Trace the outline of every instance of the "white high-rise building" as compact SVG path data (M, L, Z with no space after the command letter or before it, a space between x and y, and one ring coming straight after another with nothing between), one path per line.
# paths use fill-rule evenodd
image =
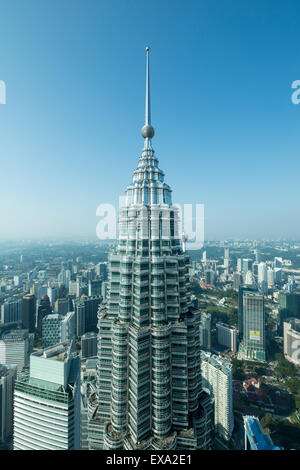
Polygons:
M268 288L273 288L275 283L275 276L274 271L273 269L269 267L267 270L267 278Z
M104 301L106 301L107 297L108 287L109 283L107 282L102 282L101 291L101 295Z
M65 273L66 284L66 288L68 288L71 277L71 272L68 268Z
M225 248L224 251L224 267L227 268L229 267L230 258L229 255L229 248Z
M246 276L245 274L245 279L244 284L248 286L254 286L255 284L255 279L253 274L252 271L247 271Z
M49 298L50 304L53 306L58 297L58 289L59 288L55 287L48 286L47 290L47 294Z
M71 295L76 297L77 295L77 282L75 281L69 281L69 295Z
M258 264L258 283L259 289L263 294L267 294L268 288L268 275L267 266L265 262L262 262Z
M258 264L258 282L259 284L263 282L263 281L267 282L267 266L265 262L262 262Z
M14 450L80 450L80 360L74 351L73 342L69 342L32 353L30 357L30 371L29 376L25 376L15 382L14 405Z
M81 296L82 292L83 289L81 288L83 287L82 284L83 280L82 276L77 275L76 280L76 297L79 298Z
M69 287L69 283L71 278L71 271L67 269L66 271L63 267L61 271L58 275L58 284L59 286L63 285L67 288Z
M248 271L252 271L253 260L248 258L243 258L242 261L242 272L243 276L246 276L246 274Z
M232 434L234 426L233 401L232 376L232 367L231 363L213 354L203 351L201 354L201 362L202 384L204 388L208 389L213 396L215 409L214 416L215 432L225 440L229 440Z
M243 259L239 258L237 260L237 271L238 273L242 273L242 260Z
M16 365L18 375L24 367L28 365L29 347L28 330L11 330L3 333L0 338L0 364L9 365Z
M218 323L216 324L217 334L217 340L219 344L224 346L230 348L231 351L236 352L237 352L237 331L235 327L222 323Z

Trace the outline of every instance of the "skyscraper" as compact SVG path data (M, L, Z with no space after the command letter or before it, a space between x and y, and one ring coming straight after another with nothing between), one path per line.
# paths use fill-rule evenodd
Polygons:
M209 351L211 348L211 314L205 312L201 312L200 321L200 346L201 350L204 350Z
M30 357L30 377L22 377L15 383L14 406L14 450L75 450L80 449L80 361L73 349L73 343L67 342L42 350L32 353Z
M42 322L42 345L44 349L55 345L60 343L61 335L61 324L63 316L59 314L55 313L56 314L50 314L43 317Z
M22 318L22 298L18 297L14 297L16 298L11 298L6 301L2 306L1 304L1 322L2 324L9 323L21 322Z
M279 308L280 328L280 332L282 335L283 327L283 321L288 318L300 318L300 293L279 292Z
M101 296L101 291L102 281L100 280L90 280L88 284L88 295L89 297L94 296Z
M244 285L240 285L239 287L238 296L238 322L239 336L240 340L243 336L243 298L244 292L251 292L256 290L255 287L248 286Z
M267 271L267 276L268 288L273 288L275 283L275 279L274 270L272 268L268 268Z
M238 354L239 358L248 360L265 361L266 357L265 330L264 296L257 292L243 292L243 339L239 346L239 352Z
M76 325L76 321L75 312L69 312L65 315L55 314L50 314L45 316L42 321L42 340L43 348L47 348L56 344L72 340L75 335Z
M214 270L210 269L208 269L204 271L205 279L205 284L209 285L213 285L214 284L215 274Z
M81 357L84 359L89 357L93 357L97 355L97 334L94 332L89 332L82 335L81 340Z
M33 333L35 332L35 328L36 306L36 299L35 295L29 294L28 294L23 297L22 312L22 321L23 327L29 331L29 333Z
M50 304L53 306L58 296L58 287L52 286L48 286L47 290L47 294L49 298Z
M151 143L154 133L150 117L149 68L149 48L147 48L146 101L145 125L142 129L144 147L136 169L133 174L133 180L126 190L126 205L119 210L119 242L117 250L109 256L109 286L107 300L99 309L99 331L97 381L98 406L90 423L89 432L94 434L92 448L107 449L207 449L211 447L211 433L213 414L210 397L203 391L200 366L199 324L200 311L191 306L188 274L189 256L182 250L178 225L178 208L172 205L171 189L164 181L164 173L160 170ZM98 432L98 442L94 439Z
M43 318L47 315L49 315L52 313L52 309L48 295L43 295L43 296L39 302L37 310L37 331L39 336L41 337L42 335L42 322Z
M237 272L241 274L242 272L242 260L243 259L239 258L237 260Z
M247 272L252 270L252 268L253 260L248 258L244 258L246 259L242 259L242 271L243 277L245 277Z
M229 253L229 248L225 248L224 251L224 267L227 268L229 267L230 260Z
M8 438L12 437L13 433L13 401L14 385L16 377L16 366L4 366L0 364L0 443L7 443Z
M267 293L268 287L267 267L266 263L262 262L258 264L258 282L260 290L264 293Z
M81 336L86 332L85 327L85 309L86 309L84 300L76 300L75 302L76 322L76 336Z
M242 284L242 275L240 273L236 272L233 275L233 288L236 290L238 290L240 285Z
M54 311L59 314L64 315L68 313L70 305L69 304L69 298L58 298L55 302Z
M84 299L85 307L85 332L93 331L97 331L97 314L99 306L102 301L102 297L100 296L95 296L91 297L88 297Z

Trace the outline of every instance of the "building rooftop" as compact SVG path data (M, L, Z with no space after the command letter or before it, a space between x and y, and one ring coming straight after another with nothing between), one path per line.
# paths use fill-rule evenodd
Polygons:
M89 332L85 333L85 334L81 336L81 340L83 339L87 339L97 337L97 333L95 332Z
M20 340L28 338L28 330L26 329L16 329L12 330L4 331L0 337L1 340Z
M234 326L226 324L227 323L218 322L217 324L216 322L216 327L218 327L219 326L228 328L232 330L236 330L236 328Z
M258 418L253 416L244 416L244 421L246 428L248 432L248 437L253 448L257 450L283 450L279 447L274 445L272 440L269 434L264 433L262 427Z
M0 379L9 375L10 375L16 370L16 366L14 365L1 365L0 363Z
M227 360L209 352L203 351L201 349L201 360L206 361L207 361L214 366L220 369L224 372L227 373L231 371L232 369L232 363Z
M32 352L32 356L38 357L42 357L46 359L50 359L52 360L66 362L69 356L70 352L70 344L69 342L65 342L54 346L48 347L49 348L39 350L33 353Z

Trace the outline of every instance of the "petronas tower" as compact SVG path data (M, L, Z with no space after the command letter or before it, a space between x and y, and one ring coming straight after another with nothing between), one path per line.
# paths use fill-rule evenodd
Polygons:
M211 449L213 410L211 399L202 389L199 335L200 311L191 306L188 270L189 258L182 248L179 231L178 208L172 205L171 189L164 181L164 173L160 170L152 145L154 130L151 124L150 107L149 48L147 48L146 97L145 125L142 129L144 144L137 168L133 173L132 182L126 189L126 204L119 211L119 239L117 251L109 255L109 292L107 301L100 306L98 316L98 345L97 388L90 398L89 409L89 449L126 449L160 450L165 449Z

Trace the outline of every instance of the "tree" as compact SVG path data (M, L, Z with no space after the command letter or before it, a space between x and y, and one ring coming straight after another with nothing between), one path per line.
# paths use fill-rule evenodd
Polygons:
M232 361L232 375L235 380L243 380L244 376L243 371L242 362L238 360L233 358Z
M265 432L270 434L276 430L278 426L278 422L273 416L271 413L266 413L264 417L261 420L261 424Z
M294 395L297 395L299 392L300 394L300 379L294 378L289 378L285 383L286 386L288 391Z
M285 359L282 353L278 353L274 355L277 362L274 372L276 376L281 378L290 377L295 377L297 372L295 366L290 362Z

